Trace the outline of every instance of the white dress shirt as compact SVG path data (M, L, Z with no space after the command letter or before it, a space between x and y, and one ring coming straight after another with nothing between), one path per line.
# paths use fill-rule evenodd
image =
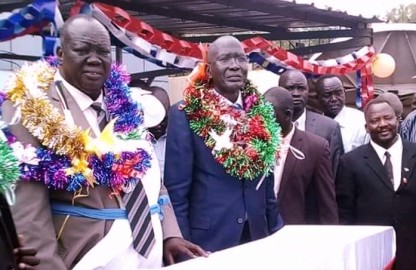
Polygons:
M386 149L377 144L372 140L370 140L371 145L374 149L376 151L377 155L380 159L380 160L383 165L386 159L385 152L387 151L391 155L390 159L392 163L393 170L394 186L394 190L397 191L398 187L399 187L401 182L402 160L403 146L402 141L400 135L397 135L398 139L390 148Z
M166 141L167 135L166 133L160 137L156 142L155 146L155 153L157 157L160 169L161 177L163 183L164 175L164 167L165 159L166 145Z
M58 71L55 75L54 81L62 81L63 84L75 101L83 113L96 137L100 135L100 129L97 116L97 112L90 106L95 102L101 102L103 110L105 105L103 102L103 94L101 93L97 100L93 100L87 95L76 88L70 84L62 77Z
M286 136L282 138L282 142L280 146L278 158L277 158L274 169L274 191L276 195L278 194L280 186L282 175L289 150L290 144L294 134L295 130L295 125L293 125L291 130Z
M343 144L345 153L349 152L357 147L367 143L369 141L369 137L365 129L365 120L363 112L356 109L344 106L342 109L334 119L334 120L338 122L340 126Z
M306 127L306 109L304 109L303 113L301 115L295 122L296 127L300 130L303 131L305 131Z

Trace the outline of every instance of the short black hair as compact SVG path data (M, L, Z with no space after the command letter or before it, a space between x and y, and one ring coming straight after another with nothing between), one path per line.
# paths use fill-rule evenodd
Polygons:
M61 47L65 45L65 38L66 38L68 33L68 29L74 20L83 19L89 21L97 20L95 21L100 22L90 14L78 14L73 16L72 16L66 20L62 27L59 29L60 45Z
M272 87L266 91L264 95L266 99L267 100L271 103L272 103L274 107L282 112L287 112L285 111L289 110L293 112L293 98L290 92L286 89L282 87Z
M322 76L321 76L316 80L315 84L315 88L317 93L319 92L320 86L325 79L334 78L338 78L341 82L342 87L343 85L341 78L337 75L333 74L326 74Z
M365 116L367 116L367 112L372 105L374 105L384 103L388 104L394 111L394 108L388 101L383 99L379 99L375 98L376 99L371 99L365 106L363 111Z

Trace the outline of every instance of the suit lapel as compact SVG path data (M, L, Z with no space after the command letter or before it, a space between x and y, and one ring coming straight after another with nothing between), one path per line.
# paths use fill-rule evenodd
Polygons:
M411 182L411 176L413 172L414 174L414 170L416 163L416 153L414 147L414 145L407 142L403 142L402 164L402 169L400 186L401 185L407 185L410 180Z
M393 187L391 182L384 167L380 160L380 159L377 154L373 147L368 143L366 146L367 148L365 152L364 150L364 155L363 157L366 163L373 171L378 177L379 180L383 182L386 186L393 190Z
M84 114L72 96L65 87L63 87L62 92L62 94L72 115L75 125L79 126L84 130L86 130L90 128L90 126ZM63 105L61 100L58 95L57 90L54 84L52 84L49 90L49 96L52 104L59 109L62 114L63 112ZM94 136L94 132L90 132L90 136Z
M288 181L290 181L289 176L292 175L292 172L295 167L297 160L295 156L293 154L289 149L288 151L286 160L284 166L279 190L279 194L281 194L287 185ZM296 128L290 144L290 145L300 150L302 150L303 140L303 138Z

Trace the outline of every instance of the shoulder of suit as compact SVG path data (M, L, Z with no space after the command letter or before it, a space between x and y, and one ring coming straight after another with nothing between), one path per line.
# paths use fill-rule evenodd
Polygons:
M317 112L307 111L307 117L308 117L312 119L314 118L315 121L319 122L320 125L324 125L334 127L336 127L340 125L334 120L324 115L316 113Z
M307 132L297 129L296 132L300 135L298 136L302 136L305 141L310 142L310 146L315 146L320 147L324 145L328 142L325 138L322 137L309 132Z
M366 143L366 144L360 146L342 155L341 158L347 159L345 158L351 158L353 159L365 155L363 154L367 154L371 146L370 147L370 143ZM416 147L416 144L415 145Z

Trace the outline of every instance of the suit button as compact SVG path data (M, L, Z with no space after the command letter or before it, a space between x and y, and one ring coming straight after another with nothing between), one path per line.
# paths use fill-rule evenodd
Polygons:
M397 198L401 196L399 194L395 194L396 199Z
M243 218L238 218L237 221L240 225L241 224L244 222Z

